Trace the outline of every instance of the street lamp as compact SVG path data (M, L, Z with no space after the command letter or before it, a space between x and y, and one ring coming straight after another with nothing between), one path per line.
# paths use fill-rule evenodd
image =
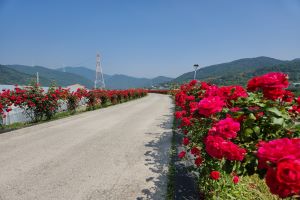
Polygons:
M196 80L196 73L199 66L198 64L195 64L193 65L194 69L194 80Z

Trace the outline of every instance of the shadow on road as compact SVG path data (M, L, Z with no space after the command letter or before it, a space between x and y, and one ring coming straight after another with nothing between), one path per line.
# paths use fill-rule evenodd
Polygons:
M200 193L198 189L195 176L190 172L188 171L187 167L187 163L186 163L180 159L179 160L178 154L182 149L181 145L182 139L182 134L180 134L176 132L174 135L176 150L175 156L173 156L171 162L173 162L175 166L174 189L174 200L199 200L204 198L200 196Z
M156 138L149 142L145 145L148 149L145 153L145 165L157 176L153 177L147 177L146 182L152 181L154 185L150 188L146 188L142 190L143 197L137 197L136 200L152 199L156 200L157 199L165 199L167 184L167 178L169 159L169 153L172 134L172 127L173 115L165 115L164 117L165 121L164 121L158 126L166 131L162 133L145 133L147 134L154 135Z

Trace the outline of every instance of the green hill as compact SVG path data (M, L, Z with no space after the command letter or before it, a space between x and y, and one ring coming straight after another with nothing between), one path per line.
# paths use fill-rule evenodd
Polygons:
M285 63L287 61L284 61L272 58L266 57L258 57L254 58L247 58L236 60L231 62L213 65L201 68L197 70L197 79L200 80L215 80L222 77L229 77L233 76L237 74L250 72L258 69L266 67ZM180 76L173 80L173 82L182 83L193 79L194 73L195 72L189 72Z
M119 74L111 75L104 74L104 78L106 87L109 89L124 89L133 88L146 87L150 87L153 85L158 85L162 83L168 82L172 80L172 78L161 76L156 77L152 79L146 78L138 78L136 77ZM92 81L96 80L95 79L95 71L90 69L86 67L65 67L64 68L60 68L56 69L59 71L63 71L71 73L80 75Z
M72 67L68 66L66 67L60 68L56 69L56 70L64 72L66 72L79 75L86 78L91 81L94 82L95 78L95 70L90 69L86 67L81 66L79 67ZM104 78L104 80L106 80L112 76L105 74L103 74Z
M31 82L36 80L36 76L23 73L7 67L0 65L0 84L15 85L15 84L22 85L29 85ZM40 81L41 84L47 86L51 84L51 81L43 77L39 77Z
M221 85L234 85L236 84L245 86L247 84L248 80L255 76L262 75L271 72L281 72L285 73L289 75L289 79L291 83L296 82L300 82L300 58L289 61L284 61L266 57L257 57L255 58L250 58L242 59L226 63L205 67L197 70L197 79L202 81L206 81L214 84ZM173 82L181 83L189 81L193 79L194 72L190 72L182 75L176 78Z
M88 88L92 88L93 86L93 82L84 77L83 77L79 75L66 72L62 72L57 70L47 68L39 66L34 66L34 67L22 65L5 65L4 67L8 68L15 71L18 71L20 76L23 77L22 80L26 78L27 76L25 75L29 75L31 77L35 77L37 71L38 72L39 72L40 79L40 83L44 86L48 86L53 82L60 86L66 86L78 83L79 84L86 86ZM10 80L4 79L0 79L2 84L21 84L19 79L11 76ZM29 84L26 81L25 84Z
M300 60L298 61L288 61L281 64L265 67L260 68L252 71L237 73L229 75L222 76L218 78L213 78L207 79L209 82L220 85L231 85L233 84L246 85L249 79L255 76L257 76L265 74L271 72L281 72L285 73L289 75L289 79L291 83L298 82L300 82Z

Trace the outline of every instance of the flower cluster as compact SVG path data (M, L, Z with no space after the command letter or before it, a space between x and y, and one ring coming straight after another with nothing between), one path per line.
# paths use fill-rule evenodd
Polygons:
M239 176L252 175L256 173L262 177L266 177L266 181L272 193L285 197L296 195L300 192L298 185L293 182L300 183L299 159L298 154L292 149L299 149L299 139L292 139L300 136L300 130L295 121L299 118L300 106L300 98L295 98L293 93L287 90L288 84L288 75L281 73L273 72L261 76L252 78L248 83L247 90L240 86L223 86L221 87L204 82L192 81L187 84L181 85L180 89L175 95L176 108L175 117L180 121L179 127L184 135L182 143L185 148L179 156L184 159L192 159L195 165L195 169L199 175L200 188L203 192L210 191L212 187L217 191L219 186L216 182L224 176L220 176L224 174L232 177L229 184L236 185L239 181ZM211 195L214 193L208 192L207 195ZM290 142L294 144L288 147ZM191 153L191 157L186 155ZM290 173L284 175L283 172Z
M70 112L73 113L75 112L80 100L84 98L88 100L88 108L104 105L108 102L110 102L114 104L145 96L147 93L147 91L143 89L113 90L95 90L79 89L71 93L69 89L63 89L65 88L51 86L46 93L38 84L34 84L31 86L27 86L23 88L16 86L14 90L3 90L0 93L0 118L6 117L4 115L12 110L12 106L16 106L24 109L26 115L28 115L34 122L44 119L51 119L56 113L63 102L67 102L67 107Z
M257 156L259 160L259 167L267 169L266 182L270 189L272 193L277 194L282 198L288 197L292 195L300 194L300 139L292 139L284 138L282 139L278 139L267 142L261 142L258 149Z
M248 83L247 87L249 91L253 91L262 90L264 97L271 100L281 99L285 96L291 94L285 90L288 86L289 84L288 80L288 76L285 74L277 72L272 72L259 77L255 77L251 79ZM290 94L286 94L287 93L288 93Z

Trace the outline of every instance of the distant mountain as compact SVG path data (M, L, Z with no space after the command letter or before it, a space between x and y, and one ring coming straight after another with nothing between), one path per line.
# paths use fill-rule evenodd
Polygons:
M0 84L4 84L13 85L17 84L20 85L26 85L30 83L35 77L31 75L23 73L7 67L3 65L0 65ZM43 83L44 83L48 81L42 78Z
M156 77L152 79L151 78L152 84L153 85L158 85L162 83L170 82L170 81L174 79L172 78L163 76L159 76L157 77Z
M300 58L297 58L291 61L296 61L296 62L300 61Z
M56 69L50 69L45 67L39 66L34 66L34 67L23 65L1 65L0 72L0 84L11 84L28 85L31 81L36 79L36 73L39 72L39 77L40 83L44 86L49 86L53 81L57 85L62 86L66 86L78 83L87 87L88 88L92 88L94 85L95 71L84 67L68 67ZM130 76L122 75L110 75L104 74L104 78L107 89L121 89L136 88L149 87L172 80L172 78L161 76L152 79L146 78L138 78Z
M207 81L214 84L221 85L233 85L237 84L246 86L248 80L255 76L262 75L271 72L281 72L285 73L289 75L289 79L291 83L296 82L300 82L300 59L295 59L291 61L283 61L270 58L262 57L247 59L242 59L237 61L206 67L197 71L200 74L196 76L198 80ZM181 80L191 75L188 73L175 79L176 80ZM243 62L247 68L242 66ZM215 71L217 67L219 71ZM222 66L225 69L221 70ZM186 82L190 79L185 79ZM250 66L249 63L253 63ZM248 63L247 61L252 61Z
M217 79L224 76L232 76L239 73L245 73L249 72L265 67L281 64L282 64L288 61L284 61L272 58L262 56L262 57L251 58L247 58L236 60L231 62L213 65L201 68L197 70L197 79L200 80L208 80ZM180 83L188 81L193 79L194 73L193 71L184 74L174 79L173 81L176 82Z
M67 66L69 67L64 67L56 69L58 70L58 71L71 73L79 75L84 77L94 82L95 78L95 70L92 70L86 67L81 67L83 66L77 67L73 67ZM105 80L111 77L109 76L111 75L104 74L104 78Z
M104 74L104 78L106 87L110 89L124 89L133 88L150 87L153 85L157 85L162 83L171 81L173 79L172 78L161 76L152 79L146 78L139 78L120 74L110 75ZM92 70L86 67L69 67L59 68L56 70L64 72L63 71L71 73L80 75L92 81L96 80L95 79L95 70Z
M172 78L161 76L152 79L146 78L138 78L125 75L115 74L117 75L113 75L105 81L106 87L112 89L117 89L136 88L149 87L170 81L172 80Z
M86 86L88 88L92 88L94 84L93 83L93 82L88 79L84 77L79 75L66 72L62 72L57 70L51 69L45 67L39 66L34 66L34 67L22 65L5 65L4 67L20 72L20 76L22 74L27 74L22 77L26 78L28 74L31 77L35 77L36 73L39 72L40 81L43 86L48 86L53 82L60 86L66 86L78 83L79 84ZM10 81L13 84L20 84L20 80L19 79L11 78ZM8 84L8 81L3 80L3 84ZM29 84L29 81L28 83L26 82L25 84Z

